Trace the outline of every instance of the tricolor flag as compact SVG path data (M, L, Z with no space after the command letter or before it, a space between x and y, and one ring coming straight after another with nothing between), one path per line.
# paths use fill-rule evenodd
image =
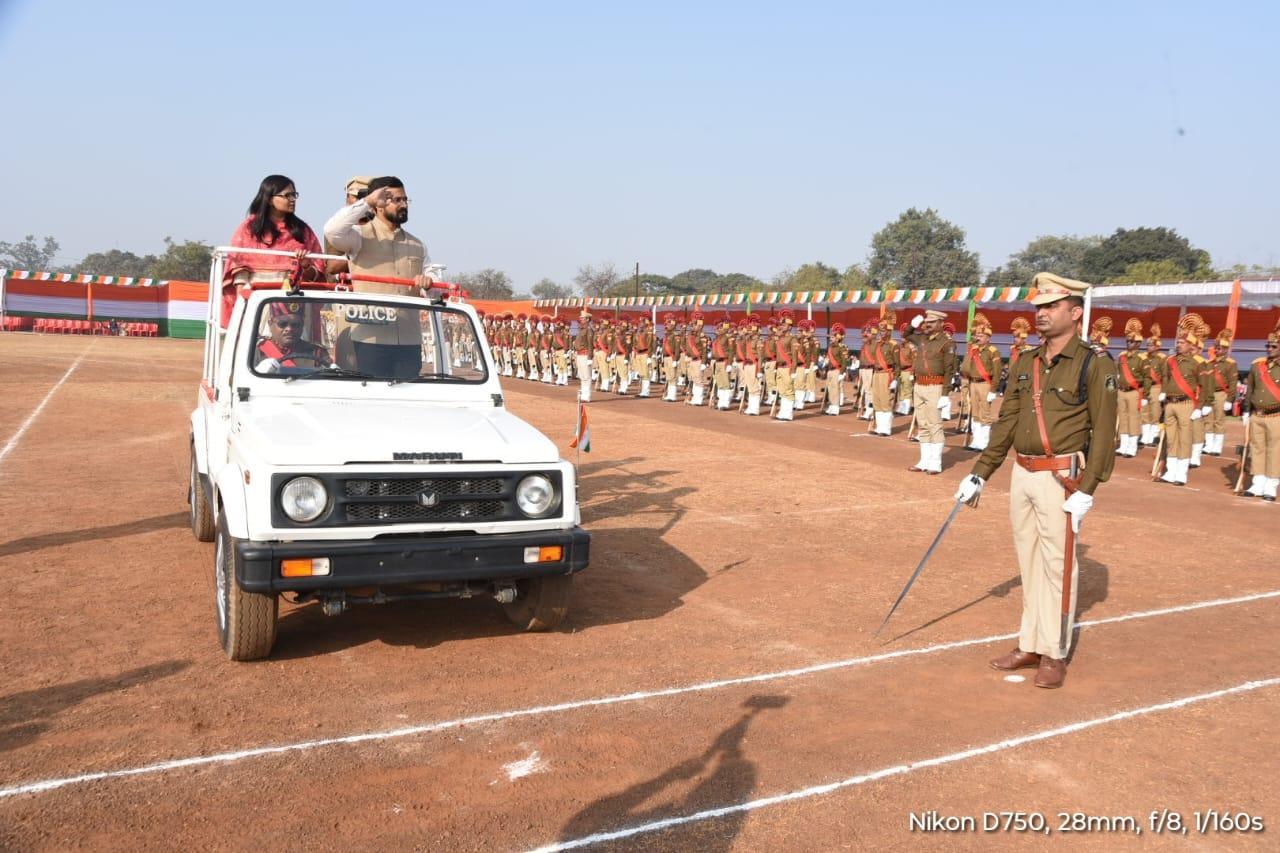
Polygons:
M570 444L571 448L578 449L582 452L590 452L591 441L586 404L579 400L578 405L578 412L574 438Z

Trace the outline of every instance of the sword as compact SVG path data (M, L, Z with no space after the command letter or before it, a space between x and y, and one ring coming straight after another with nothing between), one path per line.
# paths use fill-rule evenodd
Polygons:
M931 544L905 585L882 623L875 633L877 636L883 629L906 596L945 534L964 503L957 499L951 511ZM972 505L976 507L977 501L976 495Z
M1074 561L1075 534L1073 529L1071 512L1064 512L1066 520L1066 530L1064 546L1064 566L1061 605L1059 647L1060 657L1065 659L1069 642L1068 626L1073 615L1072 600L1072 582L1075 568ZM1073 482L1077 479L1079 459L1073 455L1069 472L1070 477Z

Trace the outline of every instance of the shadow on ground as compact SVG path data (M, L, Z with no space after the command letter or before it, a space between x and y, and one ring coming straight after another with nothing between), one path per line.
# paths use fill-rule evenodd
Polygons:
M184 511L111 525L27 537L0 543L0 557L36 551L46 548L89 541L97 541L169 529L182 528L188 526L188 514Z
M557 631L570 632L660 617L680 607L685 596L707 580L707 570L667 542L663 537L685 513L679 500L697 490L691 486L668 487L663 479L680 472L662 471L638 473L627 468L639 458L583 464L578 473L584 524L592 534L590 567L575 577L569 614ZM427 649L446 642L509 635L519 632L492 599L479 597L468 600L435 600L355 607L339 617L326 617L315 603L282 613L273 659L286 659L331 653L373 642ZM649 526L592 527L593 523L620 518L653 520Z
M114 676L90 678L34 689L0 697L0 751L15 749L31 741L48 727L47 720L66 710L96 696L141 685L176 674L190 666L190 660L173 660L132 669Z
M784 707L790 701L784 696L756 694L743 703L746 710L737 721L723 731L701 755L681 761L659 775L592 802L571 818L561 831L560 840L569 841L742 802L749 800L754 792L757 776L756 766L744 755L743 744L752 721L764 710ZM645 846L660 849L683 849L703 851L730 851L746 818L746 811L738 811L682 828L676 827L643 836ZM614 848L627 843L626 838L615 841Z
M1107 599L1109 589L1109 567L1088 557L1089 546L1081 543L1077 548L1078 569L1076 621L1080 621L1091 608ZM894 642L930 627L982 603L991 598L1004 598L1023 585L1020 575L1015 575L970 600L913 628L895 636L887 642ZM1016 630L1018 626L1014 624L1010 630Z

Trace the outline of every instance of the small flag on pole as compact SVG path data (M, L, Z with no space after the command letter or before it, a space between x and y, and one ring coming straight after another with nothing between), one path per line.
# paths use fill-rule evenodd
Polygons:
M590 452L590 432L588 420L587 407L582 401L578 401L578 413L574 438L569 447L577 449L581 452Z

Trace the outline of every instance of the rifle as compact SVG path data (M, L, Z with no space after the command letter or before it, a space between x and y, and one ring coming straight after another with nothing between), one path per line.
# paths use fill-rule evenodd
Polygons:
M1159 425L1159 439L1156 447L1156 451L1151 473L1151 478L1153 481L1159 479L1164 461L1164 452L1166 448L1166 431L1163 423Z
M906 436L907 441L910 442L916 429L917 423L916 416L916 412L913 408L910 424Z
M1245 429L1244 442L1241 447L1239 465L1239 474L1233 490L1234 494L1239 495L1243 493L1246 476L1247 464L1249 461L1249 451L1251 432L1253 425L1251 420Z

